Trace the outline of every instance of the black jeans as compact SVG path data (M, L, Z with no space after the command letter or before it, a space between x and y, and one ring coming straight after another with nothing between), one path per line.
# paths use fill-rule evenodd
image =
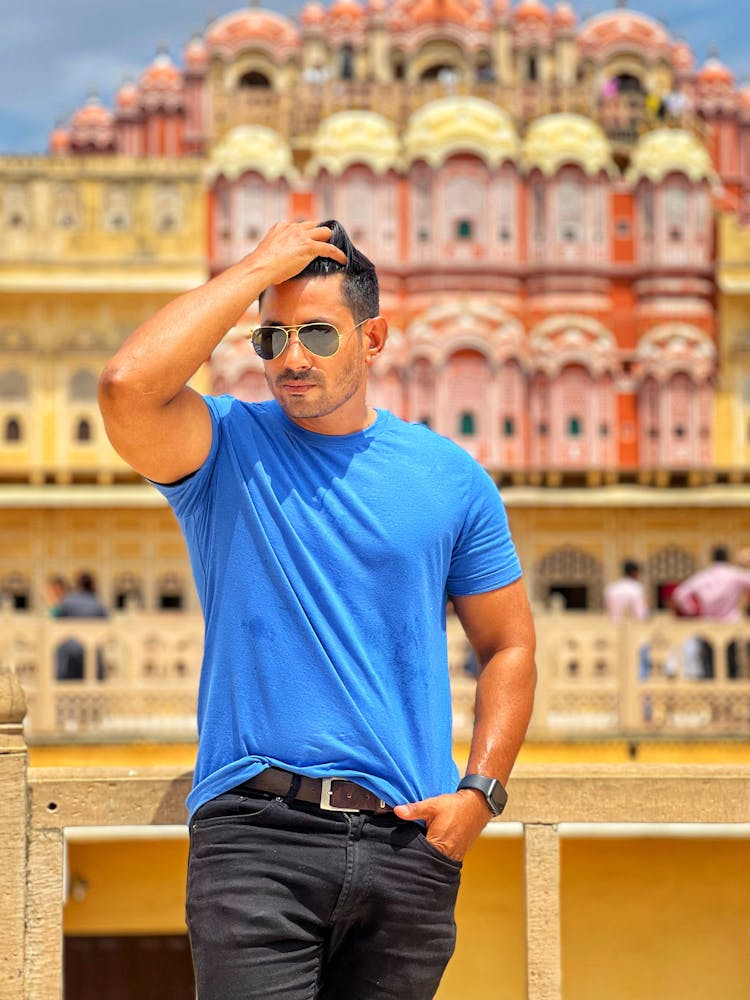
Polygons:
M395 816L328 812L315 806L233 789L200 807L191 821L187 900L187 921L199 1000L368 1000L375 997L403 1000L431 1000L455 945L454 909L462 864L447 857L428 843L419 825L398 820Z

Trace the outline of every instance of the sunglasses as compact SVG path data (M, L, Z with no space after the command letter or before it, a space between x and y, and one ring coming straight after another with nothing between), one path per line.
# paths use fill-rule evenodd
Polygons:
M295 326L260 326L252 330L249 336L256 354L265 361L275 360L285 351L289 343L290 332L296 331L298 338L304 349L315 356L328 358L333 356L339 351L343 336L353 332L370 318L361 321L349 330L342 334L334 324L325 322L313 322Z

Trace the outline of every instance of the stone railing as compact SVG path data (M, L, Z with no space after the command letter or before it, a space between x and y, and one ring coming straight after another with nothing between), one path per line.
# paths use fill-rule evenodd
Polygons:
M0 1000L61 1000L63 993L63 869L66 829L85 826L155 826L183 824L185 820L184 800L191 776L170 768L29 768L23 734L24 696L12 671L0 670L0 859L4 888L0 919ZM527 1000L561 1000L560 835L568 824L706 824L709 831L750 821L750 766L624 765L552 765L519 767L510 782L510 801L504 817L488 826L486 836L504 822L516 823L524 841Z
M603 614L543 611L536 612L539 679L530 738L606 735L640 735L705 736L750 734L750 618L730 626L657 615L647 622L627 622L615 627ZM105 620L62 620L6 611L0 614L0 668L13 669L24 687L29 708L25 731L31 740L55 737L110 739L146 738L194 739L196 730L195 708L202 649L202 620L194 615L125 613ZM469 647L455 617L449 620L449 655L453 693L455 739L468 739L473 723L475 680L465 667Z

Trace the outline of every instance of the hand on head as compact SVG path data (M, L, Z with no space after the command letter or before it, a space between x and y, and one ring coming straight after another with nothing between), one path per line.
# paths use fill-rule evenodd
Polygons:
M316 257L328 257L340 264L346 265L347 259L344 252L329 242L333 232L330 228L311 221L281 222L276 224L269 230L249 257L266 271L268 276L268 285L276 285L295 277Z

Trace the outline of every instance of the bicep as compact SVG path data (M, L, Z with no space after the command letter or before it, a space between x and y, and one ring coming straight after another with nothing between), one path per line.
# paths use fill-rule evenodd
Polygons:
M108 437L117 453L136 471L145 477L161 483L171 483L196 471L203 463L210 452L212 440L212 423L207 404L201 395L185 386L167 405L150 408L143 399L120 397L108 392L105 384L100 393L100 406Z
M535 644L535 632L530 608L523 581L520 579L504 587L485 593L463 596L453 596L454 606L469 641L475 650L482 666L497 652L510 647L524 647L533 655Z

